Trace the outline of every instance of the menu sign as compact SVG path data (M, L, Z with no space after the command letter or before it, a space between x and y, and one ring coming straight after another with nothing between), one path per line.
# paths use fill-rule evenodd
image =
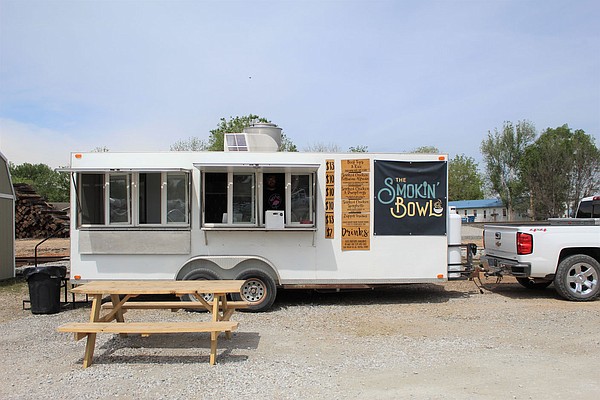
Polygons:
M352 160L342 160L341 187L342 213L342 241L341 243L343 251L356 250L370 250L370 225L371 221L370 208L370 196L369 192L370 182L370 159L354 159Z
M334 204L335 196L334 198L335 190L334 191L335 183L335 162L331 159L326 159L326 177L325 200L325 238L330 239L334 239Z

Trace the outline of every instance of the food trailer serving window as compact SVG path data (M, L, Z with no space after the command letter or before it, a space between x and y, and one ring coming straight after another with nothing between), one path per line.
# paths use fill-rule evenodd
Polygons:
M190 216L190 172L186 170L168 171L126 171L121 170L108 172L102 171L76 171L75 186L76 184L78 226L189 226Z
M270 228L270 219L276 217L281 224L280 228L315 228L315 191L317 164L286 165L262 164L194 164L202 172L202 218L201 225L206 228L232 227L243 228Z

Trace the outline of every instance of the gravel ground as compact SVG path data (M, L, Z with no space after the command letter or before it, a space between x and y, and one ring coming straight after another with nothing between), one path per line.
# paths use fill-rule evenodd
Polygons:
M564 398L597 399L600 388L600 302L574 303L561 300L551 287L542 291L526 290L508 278L499 284L489 283L482 295L472 282L407 285L378 290L323 294L307 291L281 292L272 311L260 314L238 313L232 318L241 324L231 340L220 338L217 365L208 365L209 334L154 335L147 338L103 334L98 336L93 366L84 370L81 365L86 340L75 342L71 335L56 332L56 328L65 322L86 321L89 316L89 305L66 310L54 315L34 315L22 309L22 299L28 296L26 284L20 283L0 286L0 300L5 306L0 314L0 350L2 357L0 372L7 379L0 387L0 399L46 399L58 397L92 399L115 397L127 399L193 398L204 399L323 399L328 398L405 399L535 399ZM207 319L207 313L134 310L126 313L126 320L186 320Z

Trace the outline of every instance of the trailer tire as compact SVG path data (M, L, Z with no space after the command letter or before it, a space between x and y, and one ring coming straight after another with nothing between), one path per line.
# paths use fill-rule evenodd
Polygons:
M589 255L578 254L567 257L560 262L554 280L555 287L558 293L564 298L571 301L592 301L600 295L600 263Z
M538 290L543 290L547 288L552 282L551 280L538 280L527 278L523 278L520 277L516 278L517 282L527 289Z
M260 312L268 310L275 301L277 288L275 281L270 275L260 270L254 269L242 271L236 278L236 280L245 280L240 295L236 294L232 296L235 301L246 301L252 304L248 307L239 311Z
M182 280L221 280L222 278L215 272L209 269L203 268L196 268L183 276ZM189 294L181 296L181 301L198 301L195 297ZM205 300L209 302L213 301L213 294L202 294L202 296Z

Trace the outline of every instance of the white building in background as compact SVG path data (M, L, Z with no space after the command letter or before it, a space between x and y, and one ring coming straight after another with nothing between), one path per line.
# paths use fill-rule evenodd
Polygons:
M462 218L463 223L476 222L506 222L510 221L507 208L500 199L493 199L471 200L453 201L449 202L449 206L456 208L456 211ZM516 221L520 221L529 220L528 216L524 214L516 214L513 220Z

